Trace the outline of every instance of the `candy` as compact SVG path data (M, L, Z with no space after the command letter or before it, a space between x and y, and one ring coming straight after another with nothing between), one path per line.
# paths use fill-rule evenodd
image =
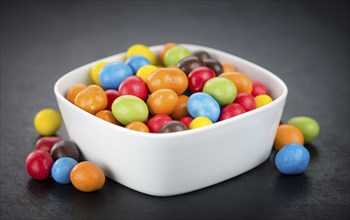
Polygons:
M146 103L141 99L135 96L129 95L119 96L113 103L112 106L112 112L115 118L121 123L125 125L135 121L139 121L144 122L148 117L148 109Z
M45 151L41 150L36 150L32 152L27 156L25 164L26 164L26 169L28 174L35 179L39 180L43 180L49 177L51 172L51 168L54 162L49 153Z
M189 129L194 129L206 126L212 124L212 121L210 119L203 116L199 116L192 120L190 124L189 125Z
M197 56L196 57L203 61L205 59L209 59L212 57L205 51L195 51L193 54L193 56Z
M153 65L146 65L142 67L137 71L136 76L140 77L146 84L147 82L147 80L150 74L151 75L157 68L158 70L158 67Z
M256 103L254 98L251 94L243 93L239 93L236 97L234 101L234 103L240 104L244 109L247 112L256 109Z
M149 129L146 124L142 123L144 122L135 121L130 123L125 127L125 128L136 131L149 133Z
M254 81L253 79L253 86L252 93L251 93L254 97L259 95L266 94L267 96L268 92L267 89L265 85L257 81Z
M66 97L68 101L69 101L74 104L75 97L76 97L78 93L87 87L87 85L83 84L77 84L71 88L70 89L67 93Z
M53 137L42 137L37 140L35 144L35 149L38 150L42 150L48 152L49 154L54 144L63 139L59 138L61 137L55 136L51 136Z
M178 97L178 100L174 110L173 111L170 116L172 117L170 118L177 120L184 117L189 116L188 110L187 109L187 105L188 99L189 97L185 95L182 95Z
M45 136L51 136L55 134L59 129L61 125L61 119L60 114L55 110L50 108L46 108L41 110L35 115L34 120L34 125L35 129L40 135Z
M303 146L299 144L293 143L292 143L283 147L276 155L275 160L275 164L277 168L281 173L289 175L295 175L299 174L304 173L307 168L309 164L310 159L310 155L307 149Z
M58 159L54 162L54 163L51 170L51 174L54 180L59 183L62 184L67 184L71 182L70 177L70 173L74 166L75 166L79 163L77 161L72 158L68 157L62 157Z
M101 118L101 119L116 125L120 125L121 124L117 121L113 115L112 111L108 110L102 110L98 112L95 115L96 117Z
M136 74L139 69L144 66L149 65L151 64L149 60L145 57L141 55L134 55L130 57L129 57L125 64L129 65L132 69L134 74Z
M195 93L190 96L188 101L187 104L188 111L190 115L194 118L201 116L204 116L210 119L211 122L215 122L218 120L220 113L220 107L216 100L208 94L199 92L200 93Z
M113 104L114 100L120 96L117 90L111 89L107 89L109 90L105 90L105 93L107 97L107 103L108 101L107 105L106 110L111 110L112 102Z
M208 94L214 98L218 103L220 106L224 106L228 104L232 103L236 96L237 92L236 85L229 80L225 78L219 77L214 77L216 78L209 79L205 84L203 88L203 92Z
M100 87L96 85L90 85L84 89L80 92L77 95L74 101L74 104L80 108L90 113L91 114L96 114L97 112L106 108L108 103L107 97L104 90Z
M184 117L180 119L179 118L179 122L183 123L188 129L189 127L189 126L193 119L192 117L186 116L188 117Z
M126 95L133 95L138 97L143 100L146 100L148 95L148 92L146 84L140 77L136 76L129 76L120 84L118 92L119 96Z
M183 131L187 130L187 128L182 122L176 121L170 121L166 123L162 126L162 127L160 131L160 133L169 133Z
M236 68L231 64L227 62L221 62L221 64L223 68L223 73L228 72L236 72Z
M181 60L186 57L191 56L191 52L187 50L187 49L179 45L177 45L168 49L164 56L164 63L167 67L172 66L176 66L177 63Z
M288 120L287 124L293 125L294 126L300 129L304 137L305 144L306 143L311 143L319 134L320 129L319 125L316 120L315 120L312 118L304 116L297 116L299 117L294 117Z
M126 56L127 59L134 55L141 55L145 57L154 65L156 65L157 61L155 56L151 50L146 46L142 44L135 44L128 48Z
M131 67L121 62L113 62L115 63L110 63L104 66L101 70L99 76L100 82L103 89L113 89L117 90L124 79L125 79L129 76L133 75L133 71Z
M245 110L241 105L234 103L230 104L229 104L222 108L220 115L218 120L220 121L225 120L244 113L245 111Z
M150 131L150 132L155 133L159 133L163 125L168 122L172 121L171 117L167 115L163 114L159 114L152 117L148 120L147 125Z
M221 64L221 63L216 60L211 58L206 58L208 59L203 59L203 62L205 66L211 68L216 74L217 75L221 74L222 72L223 74L223 68Z
M100 189L104 186L105 180L105 175L103 171L99 166L94 163L88 161L84 161L77 164L71 171L70 175L70 179L74 187L81 191L86 192L90 192L95 191Z
M232 81L236 86L238 94L239 93L244 93L251 94L253 86L253 83L251 79L245 75L241 73L235 72L227 72L219 75L219 77L223 77L228 79Z
M101 85L99 78L99 75L101 70L104 66L108 64L107 62L100 62L96 64L91 68L90 75L93 82L98 85Z
M148 89L152 92L153 92L160 89L170 89L174 91L179 95L180 95L187 89L188 85L188 80L186 75L182 70L172 67L174 68L160 68L156 70L148 77L147 82Z
M254 97L256 104L256 108L259 108L272 102L272 98L270 96L263 94L261 95L257 95L259 96Z
M166 114L168 115L172 113L177 105L178 100L178 96L173 90L169 89L159 89L154 92L148 97L147 101L147 105L151 114L153 115L162 114Z
M78 147L74 142L67 140L62 140L54 144L53 148L51 150L51 155L52 159L56 161L58 159L62 157L69 157L74 159L79 162L83 160L83 158Z
M278 151L283 147L288 144L293 143L297 143L301 145L304 145L304 138L302 133L299 128L296 127L292 125L283 124L278 127L274 142L274 148Z
M164 45L164 46L161 51L160 54L160 58L163 63L164 63L164 57L166 52L171 48L177 45L176 43L170 42L165 44Z
M209 79L216 77L216 76L215 72L211 69L207 67L200 67L191 71L189 75L188 76L188 83L189 88L193 93L198 92L202 92L204 85Z
M177 67L187 74L187 75L193 70L199 67L204 66L204 63L198 57L194 56L190 56L181 60L177 65Z

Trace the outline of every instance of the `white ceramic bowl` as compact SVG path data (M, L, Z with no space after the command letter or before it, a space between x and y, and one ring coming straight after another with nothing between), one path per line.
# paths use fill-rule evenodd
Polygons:
M201 128L182 132L161 134L143 133L130 130L112 124L102 120L82 110L65 99L66 92L74 85L78 83L91 83L89 72L94 64L103 60L108 62L121 61L125 58L125 53L123 53L93 62L78 68L61 77L56 83L54 89L60 110L70 139L77 143L85 159L96 163L103 169L108 177L132 189L148 194L158 196L168 196L180 194L200 189L212 185L239 175L259 165L269 157L287 96L287 88L283 81L270 72L252 63L227 53L207 47L187 44L181 44L191 51L202 50L209 52L211 56L221 61L227 61L233 64L237 69L250 77L263 83L267 86L274 101L270 104L227 120L223 121ZM163 45L149 47L155 54L159 54Z

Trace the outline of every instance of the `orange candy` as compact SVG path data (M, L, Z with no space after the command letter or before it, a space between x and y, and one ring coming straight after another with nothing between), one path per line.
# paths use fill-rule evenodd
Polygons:
M168 50L173 47L177 45L176 43L170 42L165 44L164 45L164 46L160 54L160 58L163 63L164 63L164 58L165 54L167 51Z
M227 62L221 62L222 68L223 66L223 70L224 74L226 72L236 72L236 68L231 64Z
M78 93L87 87L87 85L83 84L77 84L70 88L70 89L67 93L66 97L70 102L74 104L74 100Z
M90 192L98 190L102 188L105 182L105 175L103 171L100 167L93 163L88 161L78 163L71 171L70 176L71 181L75 188L76 188L81 191L86 192Z
M95 116L100 118L106 121L116 125L120 125L120 124L115 118L112 113L112 111L108 110L102 110L98 112L95 115Z
M141 132L144 132L149 133L149 129L146 124L142 123L144 122L135 121L130 123L125 127L125 128Z
M147 101L147 105L151 114L153 115L162 114L167 114L167 115L171 114L174 110L176 106L178 101L178 97L176 93L173 90L169 89L161 89L154 92L148 97Z
M274 143L274 148L278 151L286 145L292 143L297 143L301 145L304 145L304 137L300 129L292 125L282 124L283 125L279 125L275 138Z
M92 114L95 114L100 111L105 109L107 107L107 103L108 103L107 97L103 89L100 87L96 85L90 85L78 93L74 100L74 104L78 106L80 108Z
M187 104L189 97L185 95L182 95L178 97L178 100L175 108L173 112L170 116L171 116L172 119L177 120L178 120L184 117L189 116L189 114L187 108Z
M253 88L253 84L251 79L245 75L241 73L237 72L225 72L221 74L220 73L219 77L224 77L230 80L235 84L237 89L237 93L246 93L251 94Z
M171 68L160 68L156 70L150 75L149 76L147 81L147 85L151 93L152 92L153 92L160 89L170 89L174 91L179 95L180 95L187 89L188 85L188 80L187 76L182 70L178 68L173 67Z

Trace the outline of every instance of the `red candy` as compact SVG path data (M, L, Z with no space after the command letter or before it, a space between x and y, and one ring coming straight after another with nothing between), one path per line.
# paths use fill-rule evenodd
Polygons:
M256 103L254 97L252 95L245 93L239 93L236 97L234 101L234 103L240 104L244 109L246 113L247 112L256 109Z
M163 114L159 114L154 116L147 121L147 125L151 133L159 133L161 129L164 124L170 121L172 121L172 118L170 116Z
M35 179L39 180L43 180L49 177L51 172L51 168L54 162L49 153L45 151L41 150L35 150L28 155L26 159L26 169L29 175Z
M253 81L253 86L252 93L251 93L254 97L259 95L264 94L268 95L268 93L267 89L265 85L257 81Z
M35 144L35 149L38 150L42 150L48 152L49 154L54 144L59 141L62 140L60 137L56 136L51 136L53 137L42 137L37 140Z
M148 95L148 92L146 84L140 77L136 76L129 76L120 84L119 89L119 94L120 96L125 95L133 95L138 97L143 100L146 100Z
M193 118L188 116L189 117L184 117L178 120L181 122L186 125L187 128L189 128L189 124L192 122Z
M198 92L202 92L204 85L209 79L216 77L216 75L214 71L210 68L206 67L200 67L191 71L189 75L188 76L189 84L189 88L193 93Z
M106 109L107 110L111 110L111 107L114 100L119 97L119 94L117 90L109 89L104 91L106 92L105 93L107 97L108 103Z
M222 108L218 121L226 120L227 119L244 113L245 112L244 108L241 105L234 103L227 105L223 108Z

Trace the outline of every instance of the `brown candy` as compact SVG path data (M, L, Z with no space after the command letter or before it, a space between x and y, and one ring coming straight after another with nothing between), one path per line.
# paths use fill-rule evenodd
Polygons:
M212 58L208 59L204 59L203 61L205 65L206 66L212 69L216 74L217 75L221 74L222 72L223 74L223 68L221 64L221 63L214 59L210 59Z
M199 58L199 59L203 61L205 59L209 59L212 57L205 51L197 51L193 53L193 56L195 56Z
M182 131L187 130L187 128L182 122L176 121L170 121L166 123L162 126L162 127L160 131L160 133L169 133Z
M177 64L177 67L181 69L183 71L188 75L191 71L199 67L204 66L204 63L198 57L194 56L190 56L183 59Z
M55 143L51 150L51 156L55 162L58 158L65 157L70 157L74 159L78 162L79 162L83 160L83 158L80 151L78 147L74 142L67 140L62 140L56 143Z

